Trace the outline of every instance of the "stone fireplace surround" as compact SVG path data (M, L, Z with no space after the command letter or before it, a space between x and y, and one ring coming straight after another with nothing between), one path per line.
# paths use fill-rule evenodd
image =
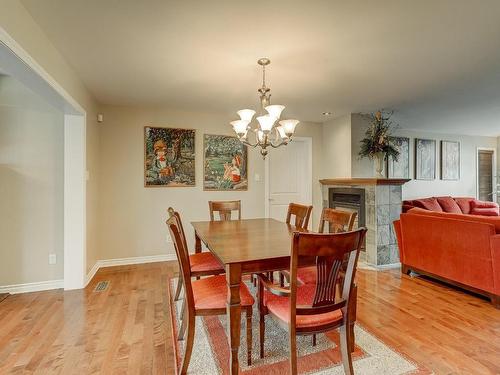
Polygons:
M330 189L337 188L364 189L365 203L365 225L368 230L366 240L366 262L371 265L382 266L399 263L399 255L396 238L392 223L394 220L398 219L401 212L402 202L402 185L410 180L406 179L388 179L366 178L337 178L335 179L324 179L320 180L322 187L323 207L331 207L330 196L331 198Z

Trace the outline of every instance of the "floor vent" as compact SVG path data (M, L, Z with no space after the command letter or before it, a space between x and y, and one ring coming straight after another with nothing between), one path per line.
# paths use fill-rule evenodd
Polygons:
M106 290L109 284L109 281L100 281L96 286L94 291L99 292Z

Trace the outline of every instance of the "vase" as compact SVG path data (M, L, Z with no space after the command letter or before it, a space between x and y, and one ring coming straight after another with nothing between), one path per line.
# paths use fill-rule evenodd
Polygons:
M374 155L375 168L376 174L375 178L385 178L384 174L383 176L384 164L385 154L382 152L380 152Z

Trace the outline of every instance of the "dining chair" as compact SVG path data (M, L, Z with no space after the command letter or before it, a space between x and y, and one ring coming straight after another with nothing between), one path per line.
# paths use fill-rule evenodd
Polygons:
M181 311L182 317L182 321L179 333L179 340L184 340L187 333L180 374L186 374L188 369L193 347L195 330L195 316L201 316L226 315L227 291L227 285L225 275L217 275L208 277L198 280L192 280L193 276L189 253L182 238L181 224L177 216L173 215L168 219L166 223L173 241L181 273L179 279L182 278L185 286L185 303ZM241 310L246 313L247 358L247 362L250 367L251 364L252 332L252 308L254 303L254 299L245 284L241 283L240 288Z
M195 253L189 256L192 277L196 277L216 275L225 273L223 266L211 252L203 252L199 253ZM175 217L178 223L180 237L186 249L188 248L187 242L181 219L180 214L171 207L168 207L168 214L170 218ZM178 300L183 287L183 279L179 278L176 289L174 300Z
M331 208L323 208L318 229L318 233L324 233L326 225L328 230L327 233L338 233L352 231L357 214L356 212L345 211ZM299 269L297 275L298 281L304 284L315 283L316 277L316 267L304 267Z
M295 203L290 203L288 209L286 219L286 223L305 229L307 229L313 206L308 206ZM292 224L292 217L294 217L294 221Z
M293 232L290 266L290 283L287 288L274 284L263 274L259 274L258 301L260 319L259 323L260 357L264 358L265 315L269 314L282 326L287 327L289 334L290 360L290 371L293 375L297 374L297 360L296 335L308 335L325 332L338 328L340 332L340 345L343 365L345 373L351 375L353 371L351 352L351 333L348 326L350 310L349 306L359 254L366 232L366 228L361 228L355 231L334 234L298 232ZM299 285L297 281L297 270L305 262L311 262L311 256L315 258L318 277L315 284L307 284ZM345 278L340 298L337 294L338 279L342 265L347 262Z
M241 200L235 201L209 201L210 221L215 221L215 217L214 213L218 213L220 221L227 221L231 220L233 211L237 211L238 216L238 220L241 220Z

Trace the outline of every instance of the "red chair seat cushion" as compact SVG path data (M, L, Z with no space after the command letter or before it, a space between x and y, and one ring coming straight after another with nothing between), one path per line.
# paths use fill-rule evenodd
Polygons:
M226 277L223 275L219 275L192 281L192 286L195 310L216 309L225 309L227 301L227 288ZM255 301L245 284L241 283L240 288L240 297L242 306L252 306Z
M190 256L190 263L192 272L207 272L214 271L223 270L223 266L212 253L208 252L202 252L200 253L196 253Z
M303 284L316 284L317 276L317 269L314 265L309 267L297 268L297 280L301 282Z
M337 322L340 322L343 318L341 310L335 310L335 311L327 313L312 315L296 315L296 322L297 328L308 328L320 326ZM271 313L284 322L288 323L290 319L290 313L289 298L287 297L277 296L265 290L264 299L264 303ZM297 305L311 305L313 300L316 286L314 285L297 286Z
M438 197L436 198L439 204L442 208L444 212L461 214L462 212L461 208L453 198L448 196L449 197Z

